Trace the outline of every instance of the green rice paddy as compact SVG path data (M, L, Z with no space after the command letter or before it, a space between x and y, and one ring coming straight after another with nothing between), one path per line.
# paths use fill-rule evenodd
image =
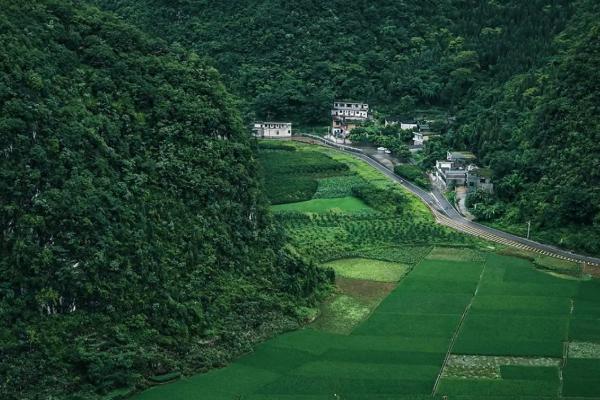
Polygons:
M320 149L319 155L308 157L324 167L309 167L296 160L293 164L310 172L296 175L315 180L311 197L321 188L318 197L276 206L277 216L301 254L336 271L338 291L322 305L320 316L305 328L272 338L224 368L183 378L174 383L153 387L136 396L135 400L221 400L412 399L485 399L494 400L527 399L600 398L600 284L598 280L566 279L547 273L549 268L576 270L570 266L547 263L544 267L537 258L493 253L467 238L438 228L420 207L407 196L405 204L406 214L388 214L367 209L363 202L349 195L353 185L368 181L381 188L390 184L374 171L347 155ZM298 150L285 153L311 152L305 146L293 144ZM278 192L280 199L291 198L289 192ZM348 185L337 191L332 182ZM271 160L282 162L284 156L271 156ZM337 203L340 212L330 212Z

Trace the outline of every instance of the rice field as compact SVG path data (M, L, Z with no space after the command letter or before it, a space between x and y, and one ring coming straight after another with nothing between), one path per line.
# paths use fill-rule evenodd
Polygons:
M274 207L276 217L300 254L336 272L337 291L321 305L319 316L305 328L272 338L224 368L183 378L174 383L152 387L136 396L135 400L228 400L405 399L487 399L492 400L527 399L600 399L600 280L584 279L578 268L522 254L490 252L469 238L434 224L421 204L406 196L401 202L399 212L372 209L352 195L355 187L366 182L382 190L389 187L389 181L351 156L323 149L310 156L312 147L290 144L295 150L266 147L262 163L282 163L274 171L286 171L284 158L293 152L294 179L311 181L311 188L301 196L292 195L296 189L292 183L277 192L282 204ZM337 209L331 205L348 200L348 205ZM570 273L569 280L549 272ZM284 179L273 172L273 181Z

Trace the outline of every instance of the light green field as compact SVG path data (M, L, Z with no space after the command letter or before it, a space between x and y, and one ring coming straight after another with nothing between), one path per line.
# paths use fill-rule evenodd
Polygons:
M324 264L324 267L328 267L334 269L336 275L354 279L359 279L383 282L397 282L408 272L409 267L403 264L384 261L374 260L359 258L350 258L337 260Z
M300 202L276 205L271 208L276 212L284 212L288 211L301 212L322 213L329 212L358 213L356 212L374 211L360 200L354 197L346 196L347 197L335 198L323 198Z

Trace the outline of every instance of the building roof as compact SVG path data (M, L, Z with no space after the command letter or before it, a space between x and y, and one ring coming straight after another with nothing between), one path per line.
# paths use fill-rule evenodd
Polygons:
M255 124L289 124L291 125L293 123L289 122L285 122L267 121L256 121Z
M472 152L464 151L449 151L448 154L452 159L472 160L476 159L476 157Z
M333 104L334 103L339 103L356 104L367 104L369 103L355 101L343 100L334 100Z

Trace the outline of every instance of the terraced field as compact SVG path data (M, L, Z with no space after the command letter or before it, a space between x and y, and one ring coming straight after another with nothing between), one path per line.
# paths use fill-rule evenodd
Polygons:
M398 207L306 207L307 200L276 208L276 215L300 252L336 272L338 289L321 307L319 317L306 328L275 337L227 367L147 390L138 396L138 400L251 399L305 400L328 399L539 399L600 398L600 282L582 274L577 266L561 265L560 270L547 268L539 260L500 254L502 250L435 226L425 212L405 194L398 193ZM330 204L350 198L367 205L369 199L352 198L371 172L348 160L328 158L328 177L315 177L316 167L308 167L304 178L317 180L312 196ZM334 181L347 180L348 188L319 190ZM375 177L375 188L383 191L394 190ZM336 166L330 160L346 164L347 168ZM366 191L384 199L381 192ZM292 151L269 148L269 152ZM295 152L311 151L300 146ZM325 160L313 155L310 160ZM323 187L320 179L329 180Z

